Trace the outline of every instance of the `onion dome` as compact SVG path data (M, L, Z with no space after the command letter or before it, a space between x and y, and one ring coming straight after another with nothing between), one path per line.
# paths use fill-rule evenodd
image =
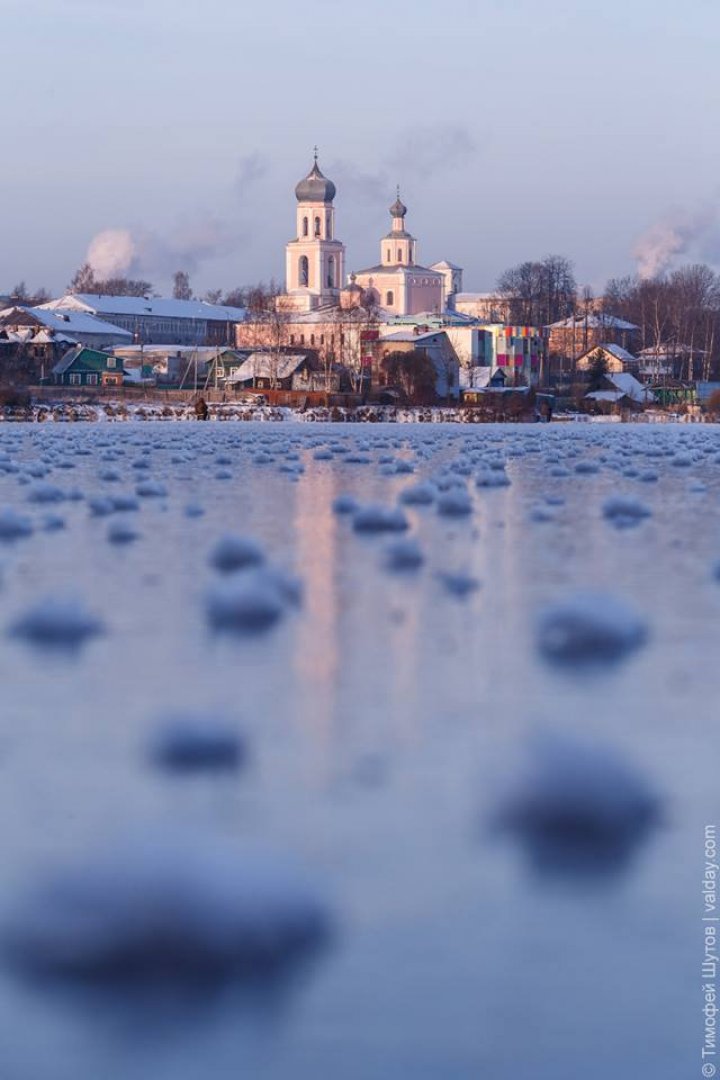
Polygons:
M400 192L398 186L396 200L390 208L390 213L393 218L404 218L407 213L407 208L400 199Z
M333 201L337 190L334 183L323 175L315 158L314 164L309 174L298 183L295 189L296 198L299 203L312 203L316 202L329 203Z

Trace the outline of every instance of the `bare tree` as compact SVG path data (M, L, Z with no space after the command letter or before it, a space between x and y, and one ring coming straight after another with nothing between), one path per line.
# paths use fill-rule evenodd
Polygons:
M193 292L190 283L189 275L187 271L178 270L173 277L173 298L177 300L191 300L193 297Z
M497 281L497 291L506 305L508 322L512 324L533 325L548 325L572 314L575 309L577 297L577 287L571 262L563 256L550 255L539 261L527 261L504 272Z
M134 279L119 277L102 280L96 279L92 267L86 262L76 272L69 286L69 292L77 294L87 293L92 295L144 297L154 295L154 288L150 282L140 279Z

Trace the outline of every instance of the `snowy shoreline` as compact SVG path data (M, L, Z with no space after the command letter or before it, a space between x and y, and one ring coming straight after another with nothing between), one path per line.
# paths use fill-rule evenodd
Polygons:
M489 417L475 408L432 406L391 406L371 405L348 408L316 406L302 410L286 406L259 406L234 403L210 403L208 407L208 421L234 421L320 423L446 423L481 425L491 423L535 423L534 417ZM144 403L140 404L108 401L94 403L66 401L59 402L36 402L28 406L6 406L0 409L0 422L63 423L159 421L198 421L193 403ZM592 416L585 414L556 414L552 422L615 423L709 423L714 421L703 416L690 416L650 411L629 416Z

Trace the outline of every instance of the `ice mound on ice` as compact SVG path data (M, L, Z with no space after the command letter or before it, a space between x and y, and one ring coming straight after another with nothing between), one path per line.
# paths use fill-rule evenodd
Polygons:
M57 503L64 500L65 496L64 492L58 487L49 483L44 483L40 482L31 486L27 497L29 502L39 504Z
M301 591L298 581L277 568L269 567L254 567L231 574L210 588L207 598L207 615L211 627L219 631L226 631L249 635L267 631L281 620L290 606L299 604Z
M165 719L152 740L149 750L150 759L156 766L171 772L186 774L201 771L235 771L245 763L247 755L246 743L233 726L221 717L202 713L182 713Z
M400 494L399 501L406 505L429 505L435 500L437 493L435 486L429 482L420 482L404 489Z
M636 526L644 519L651 516L652 512L645 504L631 497L617 495L610 498L604 502L602 510L605 518L617 528L631 528Z
M559 664L583 666L601 665L618 661L644 644L648 636L648 629L644 620L624 602L610 594L582 592L547 608L539 617L537 625L537 643L539 651L549 661Z
M462 571L443 571L438 573L437 577L448 593L455 597L463 600L479 589L481 584L479 580L470 574Z
M441 493L438 497L436 507L438 514L449 517L462 517L472 514L473 508L472 500L467 491L463 488L452 488L449 490Z
M400 538L389 542L384 551L384 566L391 571L411 571L419 569L424 562L424 556L418 542L415 538Z
M148 479L139 483L136 487L136 493L139 497L146 498L158 498L167 496L168 492L166 486L159 482Z
M333 500L332 508L335 514L341 515L354 514L357 510L359 505L354 496L346 493L342 493Z
M11 624L9 631L11 636L18 637L38 646L69 648L79 647L88 639L103 632L104 626L100 619L88 611L79 599L73 598L48 597L35 605Z
M372 504L359 508L353 516L353 527L356 532L368 533L391 532L398 532L405 531L408 527L408 521L400 507L387 507L380 504Z
M131 986L156 983L193 984L237 978L250 980L278 976L327 940L331 920L326 902L307 875L293 860L250 845L215 846L206 842L141 838L105 847L93 859L46 874L6 913L0 931L0 944L7 963L25 976L110 986Z
M140 534L128 521L121 520L111 522L109 526L107 535L109 542L120 545L129 544L139 538Z
M210 556L210 564L216 569L223 573L228 573L254 566L260 566L265 560L265 556L259 544L251 538L234 534L226 534L218 540Z
M502 469L499 470L487 468L480 471L476 476L475 481L476 487L481 488L508 487L511 483L510 479Z
M18 513L10 507L6 507L0 510L0 541L5 542L10 542L30 536L33 532L33 525L30 518Z
M546 735L533 741L525 770L505 796L495 817L496 825L515 834L534 863L544 869L603 871L623 864L635 848L661 820L661 801L642 774L613 749L564 737Z

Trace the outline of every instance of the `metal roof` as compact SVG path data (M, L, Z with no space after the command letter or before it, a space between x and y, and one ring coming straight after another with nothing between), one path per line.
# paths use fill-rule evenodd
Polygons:
M117 296L86 294L70 294L41 306L44 310L83 311L96 315L107 316L158 317L189 319L203 321L236 322L243 321L247 315L245 309L216 305L200 300L178 300L169 298Z

